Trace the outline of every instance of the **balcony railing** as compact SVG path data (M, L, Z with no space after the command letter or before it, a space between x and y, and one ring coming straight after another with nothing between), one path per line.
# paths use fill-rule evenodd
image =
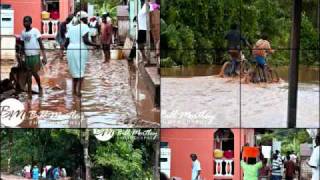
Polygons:
M217 177L233 177L234 173L233 163L233 159L226 159L222 158L224 159L215 159L214 162L214 176Z
M55 38L56 34L57 34L58 30L59 21L57 20L42 20L42 36L48 37Z

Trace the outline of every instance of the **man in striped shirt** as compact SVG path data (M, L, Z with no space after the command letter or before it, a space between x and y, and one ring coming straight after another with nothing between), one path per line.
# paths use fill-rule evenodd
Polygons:
M274 155L273 153L272 168L272 173L271 180L281 180L282 176L281 178L281 171L282 171L281 169L282 163L281 159L277 156L279 155L275 153Z

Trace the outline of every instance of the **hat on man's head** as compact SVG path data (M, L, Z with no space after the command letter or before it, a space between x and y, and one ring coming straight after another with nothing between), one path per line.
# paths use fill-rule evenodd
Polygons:
M84 11L80 11L77 13L77 17L81 19L84 18L88 18L88 14Z

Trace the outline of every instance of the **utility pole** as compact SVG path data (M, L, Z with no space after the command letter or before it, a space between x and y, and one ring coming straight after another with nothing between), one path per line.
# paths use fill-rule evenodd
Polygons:
M288 100L288 104L287 127L290 128L295 128L296 126L297 105L297 101L298 77L299 57L300 45L300 36L301 16L301 12L302 0L294 0L293 9L293 14L291 36L291 45L289 73L289 85Z

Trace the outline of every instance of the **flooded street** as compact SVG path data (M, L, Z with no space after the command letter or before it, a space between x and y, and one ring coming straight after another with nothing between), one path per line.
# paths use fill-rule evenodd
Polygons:
M211 76L203 76L205 77L182 78L161 78L161 127L199 127L208 128L213 127L217 128L222 127L240 127L239 117L240 109L239 102L240 104L239 93L239 84L235 83L229 83L222 79L215 78Z
M282 80L280 83L272 84L240 84L240 78L220 78L216 76L209 76L208 74L217 74L221 67L207 67L203 66L194 70L192 68L170 69L165 69L161 72L167 77L162 76L161 81L161 92L162 102L161 106L162 122L161 127L213 127L217 128L224 127L240 127L249 128L256 127L283 128L287 126L288 85L285 74L285 68L277 70ZM297 120L297 127L314 128L319 126L319 84L317 84L319 77L319 72L317 69L311 70L301 69L299 80Z
M109 64L102 63L102 51L90 51L85 74L85 78L82 91L82 98L72 96L72 79L68 71L67 61L65 57L63 60L59 59L58 51L47 51L48 63L40 72L41 80L44 91L43 96L33 95L32 99L27 99L26 93L20 94L19 100L24 102L27 112L26 119L21 125L21 127L60 128L71 127L75 128L80 127L96 128L120 127L143 127L158 126L159 121L155 118L145 119L140 118L139 114L146 114L144 113L138 113L140 101L136 101L133 92L136 91L141 93L139 94L148 93L140 89L136 90L131 85L132 74L129 70L129 66L127 60L111 60ZM8 64L1 67L2 73L2 79L6 78L12 64ZM32 89L38 93L37 83L33 82ZM151 111L153 107L145 107L144 109ZM142 103L143 106L147 103Z
M129 79L129 74L127 61L123 60L112 60L108 63L104 64L102 60L102 55L101 51L98 52L92 51L87 65L87 69L85 75L84 87L82 92L81 105L81 111L84 115L85 123L89 127L122 127L126 124L130 125L137 121L137 115L136 108L130 88Z

